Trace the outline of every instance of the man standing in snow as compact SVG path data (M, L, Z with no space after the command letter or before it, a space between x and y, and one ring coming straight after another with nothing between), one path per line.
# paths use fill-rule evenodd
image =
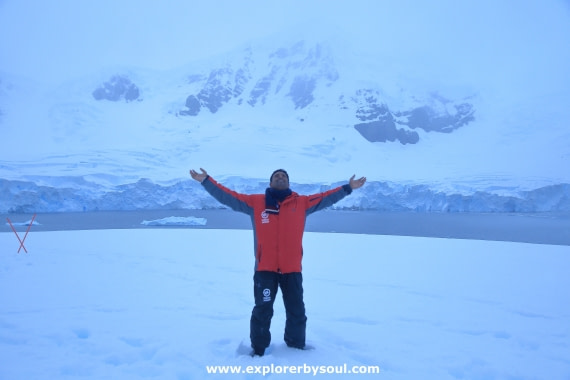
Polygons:
M190 174L193 179L200 182L211 195L220 202L236 211L242 212L251 216L255 239L255 259L254 292L255 303L250 320L250 337L254 355L263 356L271 341L270 325L273 314L273 306L278 287L281 288L286 315L286 322L284 340L289 347L305 349L306 318L303 297L301 266L303 253L302 242L306 216L314 212L327 208L364 185L366 178L355 179L354 175L350 178L349 183L325 192L312 195L300 195L290 190L288 173L282 169L275 170L270 177L270 186L264 194L241 194L231 190L220 184L210 177L204 169L200 168L201 174L191 169Z

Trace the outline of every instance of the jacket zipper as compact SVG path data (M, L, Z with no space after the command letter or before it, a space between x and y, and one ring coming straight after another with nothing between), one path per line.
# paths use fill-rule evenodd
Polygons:
M276 244L277 258L277 273L281 273L280 264L280 256L281 254L280 249L280 245L279 241L280 235L279 213L275 215L275 217L277 224ZM280 212L281 210L281 204L279 201L278 206Z

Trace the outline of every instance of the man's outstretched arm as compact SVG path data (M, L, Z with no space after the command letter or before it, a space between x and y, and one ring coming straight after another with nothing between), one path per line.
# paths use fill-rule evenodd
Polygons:
M238 193L218 183L211 177L208 174L203 168L200 168L201 173L199 173L192 168L189 172L193 179L201 183L205 190L217 200L221 203L236 211L243 212L247 214L251 214L253 209L248 201L250 196Z
M355 176L354 174L349 180L349 184L352 190L357 189L361 187L365 184L366 180L366 177L362 177L358 179L354 180Z
M349 179L349 183L331 190L321 193L309 196L309 207L307 210L307 215L326 208L336 203L348 195L352 193L353 190L360 188L366 183L366 177L362 177L356 180L354 175Z
M196 172L194 169L191 169L189 173L193 179L200 182L201 183L208 177L208 173L202 168L200 168L201 173Z

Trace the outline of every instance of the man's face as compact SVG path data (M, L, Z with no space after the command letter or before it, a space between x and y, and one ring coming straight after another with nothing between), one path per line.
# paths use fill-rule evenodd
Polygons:
M289 188L289 181L287 175L283 172L279 171L274 174L273 175L270 183L270 187L271 187L278 190L284 190Z

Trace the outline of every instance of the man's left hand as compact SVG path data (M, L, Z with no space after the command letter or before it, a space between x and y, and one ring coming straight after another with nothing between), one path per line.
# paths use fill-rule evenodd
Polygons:
M352 189L357 189L361 187L365 184L366 180L366 177L362 177L358 179L355 179L355 175L353 175L349 180L349 184Z

